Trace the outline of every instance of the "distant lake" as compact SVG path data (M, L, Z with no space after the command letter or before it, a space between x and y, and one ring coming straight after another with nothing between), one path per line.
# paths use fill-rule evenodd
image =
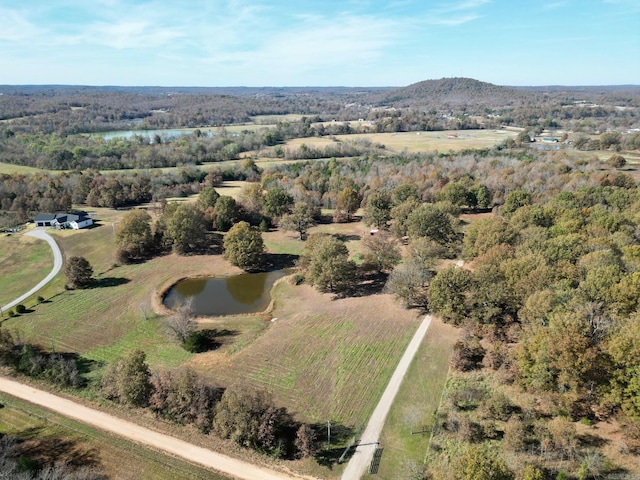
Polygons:
M197 315L210 316L255 313L264 311L268 306L271 300L270 293L275 281L290 273L290 270L276 270L276 271L257 273L246 273L227 277L199 278L191 278L180 281L170 289L164 299L164 303L168 308L174 309L187 300L191 300L193 312Z
M138 136L145 137L152 141L157 134L161 138L171 140L186 135L191 135L196 129L184 129L165 129L143 130L128 130L118 131L100 132L92 133L90 137L101 137L106 140L110 140L116 138L122 138L129 139L136 135ZM215 134L212 130L200 129L202 133L202 136L214 136Z

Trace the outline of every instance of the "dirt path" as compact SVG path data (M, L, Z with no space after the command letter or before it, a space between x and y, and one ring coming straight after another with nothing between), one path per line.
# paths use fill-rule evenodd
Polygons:
M0 376L0 391L40 406L73 419L115 434L137 443L145 445L217 471L235 478L249 480L286 480L301 479L310 477L293 476L278 472L251 464L186 442L164 434L156 432L146 428L49 393Z
M404 353L368 423L359 441L355 451L343 473L342 480L359 480L368 469L378 444L378 440L384 425L386 418L404 377L419 347L425 336L433 317L427 315L417 330Z
M2 311L6 311L28 298L46 285L51 280L56 276L61 269L63 263L63 259L61 251L54 239L45 231L40 229L34 229L24 235L26 235L46 241L50 246L52 250L54 258L54 264L50 273L34 287L30 290L16 299L4 306L2 306Z

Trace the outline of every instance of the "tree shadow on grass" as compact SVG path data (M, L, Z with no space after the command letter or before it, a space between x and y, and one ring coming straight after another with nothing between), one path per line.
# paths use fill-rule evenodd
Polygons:
M298 255L288 254L276 254L268 253L263 255L263 264L262 266L265 271L278 270L294 267L299 257Z
M361 297L379 294L383 292L388 276L388 274L379 272L372 272L359 275L356 282L353 285L347 292L347 296L352 297Z
M99 361L76 355L76 359L75 357L77 367L80 374L83 375L87 374L97 369L104 367L107 363L103 361Z
M94 279L91 285L91 288L98 288L113 287L123 285L129 283L131 280L127 278L119 277L104 277L106 278Z
M204 329L202 330L198 330L192 333L183 344L183 348L192 353L201 353L218 349L223 344L226 337L232 337L237 336L240 332L236 330L222 329L223 330L213 329Z
M331 424L331 443L327 444L328 434L327 423L311 424L310 426L316 433L318 442L325 446L316 454L315 458L318 464L332 469L334 465L337 465L340 458L342 457L355 434L355 430L353 428L339 424ZM344 464L353 453L354 448L352 446L342 460Z
M362 239L362 235L350 234L335 234L334 237L341 241L345 242L350 241L358 241Z
M88 447L81 445L75 440L54 436L46 435L43 427L33 427L22 431L15 436L20 439L14 450L14 456L19 457L24 456L35 461L41 465L53 465L63 462L69 465L77 468L82 467L98 467L101 465L99 452L96 448Z

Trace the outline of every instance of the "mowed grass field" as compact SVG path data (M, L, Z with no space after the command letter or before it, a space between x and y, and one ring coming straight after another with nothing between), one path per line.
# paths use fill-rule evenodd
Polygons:
M188 364L223 385L264 389L272 393L278 404L285 405L303 421L323 423L328 419L346 426L357 427L366 422L390 376L419 322L416 312L404 310L389 295L379 294L338 300L331 294L321 294L308 285L295 286L286 281L278 284L275 290L275 308L271 314L275 320L254 343L238 352L219 360L219 351L192 357ZM212 362L216 368L210 369Z
M392 480L400 478L410 478L409 473L412 466L423 464L434 422L434 415L438 408L444 386L448 377L450 353L460 331L434 317L432 321L426 337L409 369L387 418L380 440L380 446L383 450L378 472L374 475L367 475L363 478Z
M341 141L367 140L373 143L385 145L387 151L394 153L407 152L411 153L437 151L443 152L488 148L501 143L508 138L514 138L518 132L503 130L455 130L450 131L416 132L381 133L374 133L343 135L337 135L333 137L318 137L299 139L294 139L286 143L286 147L299 148L303 143L309 146L325 146L336 142L332 138Z
M23 235L24 231L9 235L0 233L0 306L7 304L32 288L49 273L53 266L53 256L49 245L41 240Z
M134 348L140 348L147 351L149 362L155 366L171 367L181 364L191 355L170 340L165 333L163 320L156 317L151 306L154 295L162 286L183 277L195 275L221 275L239 273L239 269L231 266L219 256L191 256L181 257L171 254L159 257L139 265L114 266L114 231L120 218L125 212L102 209L94 209L98 223L95 228L77 231L49 231L60 246L65 257L80 256L87 258L93 267L96 286L82 290L64 290L65 279L62 273L39 293L48 301L32 307L33 302L24 303L33 309L31 313L6 320L3 326L20 332L25 340L39 343L48 348L53 346L58 350L82 353L86 357L101 362L108 362Z
M104 472L107 478L127 480L173 480L177 479L194 480L221 480L225 478L214 473L90 427L31 404L0 393L0 433L17 436L22 442L20 447L26 456L33 458L43 464L51 464L68 460L72 465L93 467Z

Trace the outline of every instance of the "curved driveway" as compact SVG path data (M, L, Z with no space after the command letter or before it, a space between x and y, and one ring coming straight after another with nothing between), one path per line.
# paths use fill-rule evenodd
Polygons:
M60 272L63 262L62 252L55 241L45 230L39 229L35 229L25 234L25 235L37 238L46 241L50 246L53 252L54 260L54 264L50 273L32 289L6 305L2 306L2 312L6 311L28 298L42 288Z

